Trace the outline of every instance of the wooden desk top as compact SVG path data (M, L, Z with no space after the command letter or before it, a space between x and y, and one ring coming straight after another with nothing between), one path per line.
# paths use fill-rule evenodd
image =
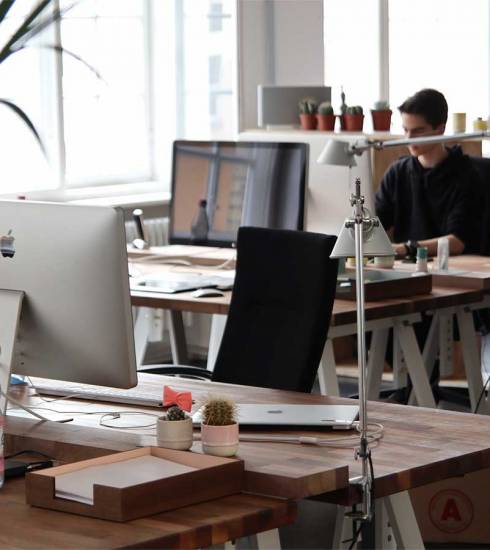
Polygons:
M33 507L25 503L25 482L23 477L7 481L0 492L0 505L3 512L0 533L0 548L30 549L75 548L91 549L132 548L201 548L279 527L294 522L296 515L295 502L254 495L241 494L223 498L123 523L102 520Z
M366 302L366 320L372 320L421 312L429 310L478 302L482 299L481 288L473 288L469 287L457 288L452 285L446 286L434 286L431 294ZM199 313L216 314L227 314L231 297L231 291L225 293L225 297L211 298L194 298L191 292L185 292L173 294L167 294L138 291L131 291L132 301L133 306L151 307ZM356 301L335 299L333 308L331 326L337 326L356 322ZM165 268L162 266L151 266L151 271L156 272Z
M481 290L486 293L490 293L490 257L473 255L461 255L457 256L451 256L449 260L449 271L446 273L436 272L432 273L433 281L434 285L456 288L463 288ZM396 268L405 271L413 271L415 267L414 264L408 264L396 261ZM430 264L430 269L436 268L436 261Z
M372 447L375 481L375 496L380 497L457 475L490 467L490 417L376 402L370 402L368 409L369 421L384 424L385 434L380 442ZM247 442L241 441L239 455L245 462L247 491L297 499L310 496L319 496L347 504L357 501L357 496L347 488L347 470L350 477L360 474L360 464L354 460L353 448L338 448L271 442ZM74 424L41 423L25 418L15 417L9 413L6 426L7 445L11 451L30 449L43 451L62 460L74 460L108 453L115 450L126 450L138 446L155 444L155 438L151 432L138 433L97 428L98 418L94 416L77 416ZM141 389L152 395L161 395L162 384L169 384L175 389L192 391L194 399L198 402L211 392L225 394L239 403L352 403L352 400L291 392L171 378L141 373ZM57 401L55 409L78 410L83 403L71 400L63 403ZM307 432L308 434L331 438L340 437L344 432ZM196 441L192 449L200 452L200 444ZM109 404L105 410L117 410L117 406ZM102 404L87 405L101 410Z

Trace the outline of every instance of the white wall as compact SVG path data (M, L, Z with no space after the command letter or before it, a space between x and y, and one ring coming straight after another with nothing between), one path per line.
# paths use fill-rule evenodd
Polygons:
M257 127L257 84L294 85L324 85L323 18L323 0L237 0L238 30L238 61L239 131Z

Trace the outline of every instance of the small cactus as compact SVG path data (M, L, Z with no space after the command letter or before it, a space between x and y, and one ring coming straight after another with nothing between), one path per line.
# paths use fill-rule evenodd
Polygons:
M318 114L323 115L332 115L334 112L333 108L330 101L323 101L318 107Z
M235 424L237 422L236 417L236 406L234 402L228 399L219 397L209 397L204 404L202 416L202 423L208 425L219 426L223 426Z
M314 98L302 98L304 99L300 100L298 104L299 110L301 114L316 114L317 112L318 107L318 103L316 99Z
M166 414L166 420L171 421L175 421L184 420L188 417L187 416L183 410L179 407L177 406L173 406L168 409L168 410Z
M346 114L355 115L363 115L363 108L360 106L349 106L346 111Z
M374 103L373 110L376 111L386 111L390 110L390 107L388 101L384 100L379 100Z
M346 113L347 107L345 100L346 96L342 85L341 88L341 103L340 110L342 115L344 115Z

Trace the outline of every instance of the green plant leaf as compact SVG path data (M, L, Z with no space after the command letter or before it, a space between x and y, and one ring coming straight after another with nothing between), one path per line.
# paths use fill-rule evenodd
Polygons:
M8 108L12 110L16 115L20 117L30 130L34 136L38 143L45 157L47 158L47 153L41 138L37 130L32 122L25 112L12 101L0 98L0 104L4 105Z
M0 51L0 63L16 52L21 50L25 46L27 42L39 34L52 24L63 17L69 11L79 2L74 2L62 10L56 8L41 20L36 21L37 18L42 16L43 12L54 0L42 0L31 13L27 17L5 46Z
M89 69L90 71L94 73L97 78L105 82L102 76L98 70L87 62L82 58L78 55L71 51L61 46L57 45L44 45L35 47L42 48L46 48L51 49L63 54L69 55ZM23 46L26 47L31 47L29 46Z
M0 23L2 22L15 2L15 0L2 0L0 3Z
M7 58L13 51L16 42L26 35L31 29L31 24L38 18L51 2L53 0L43 0L38 4L36 5L17 30L7 42L4 47L0 51L0 62Z

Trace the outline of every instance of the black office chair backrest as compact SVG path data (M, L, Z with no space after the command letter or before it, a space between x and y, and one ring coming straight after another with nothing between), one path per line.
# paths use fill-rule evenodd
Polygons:
M338 261L329 259L336 237L307 232L244 227L238 231L236 275L227 322L212 377L214 381L305 392L311 391L327 336L335 293Z
M475 169L478 175L478 188L476 191L479 211L476 216L480 226L479 244L476 251L483 255L490 255L490 158L480 157L470 157L471 162Z

